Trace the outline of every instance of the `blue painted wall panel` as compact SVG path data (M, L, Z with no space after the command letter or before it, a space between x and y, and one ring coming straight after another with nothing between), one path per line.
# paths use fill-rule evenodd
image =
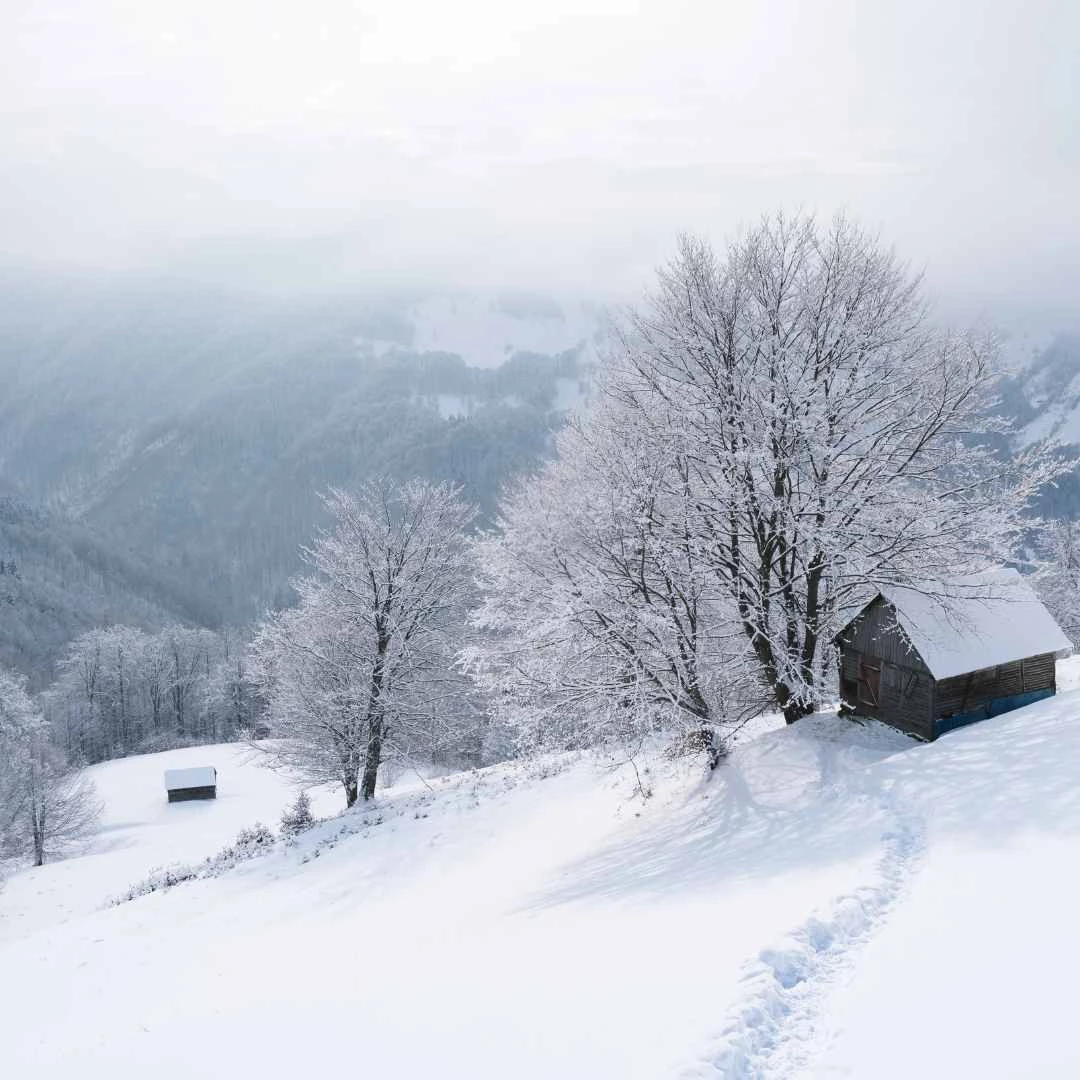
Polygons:
M935 735L940 735L957 728L1017 709L1054 695L1054 689L1048 688L995 699L971 711L950 717L937 719L935 723Z

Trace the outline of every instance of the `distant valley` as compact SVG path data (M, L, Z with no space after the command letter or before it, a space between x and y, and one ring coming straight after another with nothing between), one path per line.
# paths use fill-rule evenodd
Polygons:
M298 549L323 522L318 492L381 474L458 482L490 523L504 482L541 462L567 412L586 401L603 331L601 311L531 296L323 297L294 300L229 294L166 282L3 281L0 304L0 492L8 495L6 519L0 522L0 557L16 559L21 575L0 628L0 661L44 677L62 644L96 619L154 625L167 618L213 626L248 622L266 608L290 603L289 579L299 568ZM86 553L95 567L106 550L112 559L105 571L75 568Z

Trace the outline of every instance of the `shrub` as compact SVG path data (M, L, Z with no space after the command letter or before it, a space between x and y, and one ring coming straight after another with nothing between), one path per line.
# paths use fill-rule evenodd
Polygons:
M315 823L311 810L310 800L306 792L301 791L297 796L294 802L284 810L281 819L280 827L282 835L286 837L295 836L307 830Z
M706 725L685 732L670 744L668 753L673 757L704 755L710 770L715 769L727 756L728 748L715 729Z
M272 845L274 841L273 835L268 826L261 822L256 822L253 826L241 830L231 848L226 850L239 857L252 854L261 847Z

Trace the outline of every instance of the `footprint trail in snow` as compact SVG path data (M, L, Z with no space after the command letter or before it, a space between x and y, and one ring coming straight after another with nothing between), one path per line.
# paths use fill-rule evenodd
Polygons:
M745 995L729 1015L729 1023L705 1060L684 1073L685 1080L695 1076L731 1080L778 1080L800 1074L823 1048L818 1023L827 995L842 974L851 969L858 951L886 919L918 867L924 845L924 825L918 814L903 805L892 791L886 801L888 828L882 835L882 853L876 865L873 882L837 899L826 914L811 916L775 947L763 950L749 965L743 980Z

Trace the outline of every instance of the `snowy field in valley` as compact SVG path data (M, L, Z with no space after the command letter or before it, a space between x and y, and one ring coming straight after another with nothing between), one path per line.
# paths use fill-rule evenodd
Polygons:
M296 789L240 746L198 748L117 761L92 770L107 812L89 849L77 858L11 874L0 891L0 1075L20 1080L257 1077L269 1080L356 1072L396 1078L519 1078L868 1077L1072 1077L1080 1074L1080 1048L1070 1034L1071 976L1080 959L1074 907L1080 870L1080 694L1074 661L1061 667L1062 693L1055 699L958 731L924 747L882 727L819 716L747 739L711 778L692 762L654 756L632 764L585 755L503 766L427 782L406 774L374 801L218 875L109 906L155 866L201 862L258 819L274 826ZM215 802L166 804L162 770L204 764L218 767L220 796ZM341 803L335 792L316 792L315 813L331 816Z

